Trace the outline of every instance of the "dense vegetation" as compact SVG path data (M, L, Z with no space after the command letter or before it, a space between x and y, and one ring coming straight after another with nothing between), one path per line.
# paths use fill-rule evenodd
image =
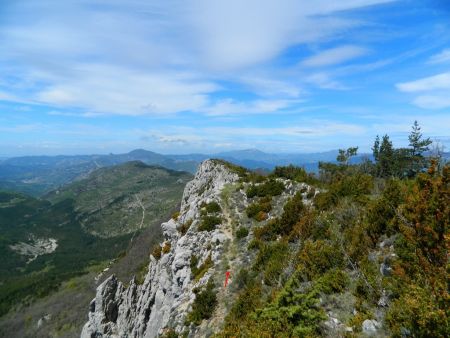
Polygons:
M385 135L380 146L374 145L374 163L368 162L357 165L350 164L350 160L357 152L357 148L341 150L337 159L338 164L322 163L318 181L294 167L280 167L271 175L302 181L317 182L321 191L315 198L313 206L303 204L300 193L285 204L282 216L253 229L254 237L248 248L256 253L253 266L241 269L233 287L238 296L226 318L225 326L219 337L310 337L323 335L330 329L323 324L330 309L346 313L344 325L352 328L354 334L361 330L362 322L367 319L384 320L383 334L398 337L448 337L450 333L449 321L450 307L447 280L450 210L450 166L439 159L426 157L430 140L422 138L416 122L409 138L410 148L394 149ZM258 210L256 204L246 211L252 215Z
M155 166L150 166L138 161L134 161L117 166L99 169L85 179L78 181L47 194L45 198L54 203L69 199L74 200L74 208L80 216L80 221L88 232L97 236L106 237L121 235L135 231L141 227L141 221L143 217L145 222L152 222L160 219L164 215L175 205L179 203L179 197L183 191L185 183L193 177L189 173L174 171Z
M56 289L61 282L78 275L85 273L85 269L90 265L115 257L117 253L126 248L131 236L126 235L105 239L101 239L84 232L73 209L73 201L68 199L52 206L49 202L37 200L27 196L0 192L0 198L2 205L0 212L0 253L2 257L0 264L0 315L6 313L12 306L44 296ZM58 248L53 253L40 256L28 263L29 256L21 255L11 250L9 246L21 242L28 242L31 233L38 238L55 238L58 242Z
M185 182L192 177L188 174L145 165L140 162L131 162L115 167L100 169L84 180L74 183L48 195L49 201L9 192L0 192L0 254L2 258L0 262L0 317L13 307L19 307L54 292L62 282L86 273L91 266L102 264L119 256L123 258L129 250L132 238L134 243L147 226L157 224L156 230L150 235L158 239L161 231L159 225L163 218L167 217L179 203ZM27 248L39 245L38 240L56 239L57 246L54 252L38 255L34 260L32 253L26 254L13 248L18 245ZM137 280L143 279L148 262L135 259L138 265ZM160 254L166 253L170 248L167 243L160 248ZM128 271L127 279L137 271ZM127 264L135 269L135 264ZM95 236L100 233L104 236Z

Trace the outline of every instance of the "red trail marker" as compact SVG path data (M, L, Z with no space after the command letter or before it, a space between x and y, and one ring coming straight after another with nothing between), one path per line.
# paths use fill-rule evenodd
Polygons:
M225 288L227 286L229 277L230 276L230 272L228 271L226 271L226 276L224 286Z

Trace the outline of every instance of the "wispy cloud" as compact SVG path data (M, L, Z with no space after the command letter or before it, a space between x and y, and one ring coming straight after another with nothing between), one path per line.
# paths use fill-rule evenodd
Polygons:
M434 55L429 58L429 63L435 64L437 63L441 63L450 62L450 49L445 49L439 53Z
M412 103L420 108L429 109L441 109L450 107L450 99L448 94L450 89L450 72L446 73L443 73L428 77L412 81L397 84L396 86L400 91L410 93L423 93L413 99Z
M364 48L357 46L348 45L346 46L341 46L330 49L323 51L304 60L301 63L302 66L311 67L320 67L333 65L340 64L358 57L367 54L368 50Z
M347 89L347 87L338 81L334 79L331 75L325 72L321 72L317 73L314 73L306 77L306 81L320 88L325 89L339 90L343 90Z
M408 82L399 83L395 86L401 91L406 92L413 92L428 91L446 89L450 89L450 72L446 73L443 73L428 77Z
M300 95L299 84L278 80L274 72L263 80L250 81L241 75L247 71L269 63L291 46L332 40L339 33L362 25L360 20L340 15L344 12L392 1L382 0L355 0L334 4L324 1L309 2L292 0L270 1L224 1L213 0L144 2L140 1L79 1L71 0L60 2L45 0L38 3L17 3L8 7L10 20L2 30L0 63L8 64L8 73L0 74L14 82L15 92L8 88L3 88L5 98L52 105L56 108L77 108L97 114L148 115L171 114L187 111L213 112L217 107L208 105L220 87L218 79L230 76L241 85L248 85L262 101L268 98L282 100ZM310 59L306 64L318 66L336 64L364 54L364 49L350 45L329 50Z
M220 100L210 105L203 110L207 115L214 116L232 115L241 114L249 115L252 114L259 114L274 113L288 108L299 102L299 100L257 100L246 102L237 102L231 99L226 99L224 100Z
M450 98L449 96L444 94L439 95L435 94L437 95L421 95L414 99L413 102L416 106L426 109L441 109L445 108L450 107Z

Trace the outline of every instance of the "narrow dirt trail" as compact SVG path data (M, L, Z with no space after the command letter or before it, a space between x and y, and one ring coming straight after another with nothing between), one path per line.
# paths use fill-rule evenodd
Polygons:
M227 305L231 296L229 291L230 285L234 276L237 272L237 263L235 255L237 252L237 245L233 235L233 224L238 218L237 207L229 204L232 199L230 198L222 204L222 212L224 220L224 224L221 230L228 240L228 244L225 248L221 260L227 262L229 268L227 268L222 264L220 264L216 271L220 281L217 287L217 306L211 320L209 321L208 326L217 332L219 328L223 327L225 317L227 313ZM231 273L227 288L224 286L225 280L225 274L228 270Z

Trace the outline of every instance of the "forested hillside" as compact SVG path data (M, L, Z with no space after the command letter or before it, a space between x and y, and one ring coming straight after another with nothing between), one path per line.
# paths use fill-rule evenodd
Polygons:
M66 291L70 291L66 284L74 285L82 284L77 293L87 305L92 296L91 289L95 284L94 277L107 267L130 278L149 260L146 256L133 254L132 262L128 256L135 246L159 240L161 235L159 223L171 215L179 203L184 186L192 178L189 173L169 170L161 167L149 166L139 162L131 162L95 171L87 178L71 184L49 194L42 200L22 194L0 191L0 288L0 317L11 311L11 316L1 321L0 335L12 335L11 325L26 325L15 320L24 312L30 307L40 308L40 317L31 319L36 322L27 329L36 329L35 324L48 313L53 314L52 329L57 330L65 325L66 329L79 331L83 318L72 311L65 298L58 303L59 313L55 313L54 309L39 305L43 297L51 296L64 283ZM56 316L69 311L79 322L64 323ZM126 266L115 269L118 258L127 262ZM49 336L44 326L40 331L40 336ZM86 274L90 280L76 279ZM36 332L32 330L28 334L36 337ZM82 310L84 306L79 306L78 311Z

